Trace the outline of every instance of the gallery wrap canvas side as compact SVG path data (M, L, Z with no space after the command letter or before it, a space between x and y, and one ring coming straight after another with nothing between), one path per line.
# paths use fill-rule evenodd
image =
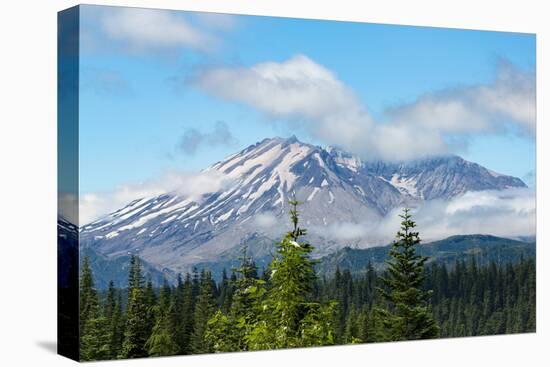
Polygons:
M58 260L58 312L57 316L58 324L57 348L59 354L75 360L79 360L79 287L78 283L79 271L78 225L79 163L78 135L79 87L79 6L58 13L58 222L57 226Z

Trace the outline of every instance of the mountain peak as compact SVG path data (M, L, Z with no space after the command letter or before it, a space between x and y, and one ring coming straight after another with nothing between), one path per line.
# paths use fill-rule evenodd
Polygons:
M297 135L292 135L289 137L283 137L277 136L264 139L260 142L253 145L262 145L270 143L277 143L285 145L295 144L308 145L310 145L301 141L295 136Z
M319 253L327 252L350 241L329 238L325 229L338 223L358 223L382 218L392 210L406 203L435 199L450 199L469 191L494 190L525 186L519 179L494 173L477 164L454 157L443 157L400 163L363 161L357 156L338 148L324 148L299 141L296 136L267 138L207 168L227 183L217 190L204 195L198 200L180 195L164 195L133 202L101 220L84 226L81 234L82 244L92 246L102 254L114 257L124 255L131 251L139 253L144 260L175 272L187 271L191 265L201 262L213 261L238 248L247 240L261 247L287 222L288 199L294 193L303 203L303 221L312 228L309 235L319 244Z

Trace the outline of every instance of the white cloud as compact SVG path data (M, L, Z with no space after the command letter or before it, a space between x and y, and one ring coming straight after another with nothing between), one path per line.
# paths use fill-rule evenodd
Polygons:
M436 240L459 234L487 234L505 237L534 236L536 232L536 204L535 191L528 189L515 189L468 192L449 201L439 200L426 201L412 210L413 218L424 242ZM370 246L390 243L395 238L395 234L399 228L401 209L397 208L379 220L366 223L334 223L326 227L319 227L311 228L311 233L315 233L340 242L359 243L363 246Z
M448 202L438 201L427 202L418 209L417 222L423 226L424 237L429 240L446 237L452 234L489 234L506 237L531 236L536 235L536 199L535 192L530 189L522 188L516 189L469 192Z
M100 22L102 30L109 38L124 42L131 51L140 52L184 47L206 52L216 46L218 39L204 28L197 27L181 14L163 10L134 8L111 8L101 13Z
M254 216L254 218L255 224L262 229L267 229L271 228L277 224L278 220L276 216L272 214L268 213L260 213Z
M327 114L357 113L361 107L352 92L342 83L330 71L303 55L299 55L281 63L271 62L261 63L251 67L240 67L216 68L203 70L196 78L196 84L212 94L231 100L248 104L270 114L280 117L305 117L318 119Z
M487 85L478 85L468 86L431 93L422 96L413 103L396 108L390 112L392 119L397 126L412 125L445 133L497 132L506 128L506 123L513 123L525 132L534 135L536 122L536 107L535 74L526 72L522 72L509 64L502 62L498 67L495 80Z
M481 132L496 133L504 131L509 123L531 133L535 130L535 98L534 75L520 71L509 65L500 66L495 82L485 85L478 85L424 95L414 102L388 111L388 122L378 122L373 120L355 94L329 70L303 55L298 55L282 62L267 62L248 67L217 67L200 71L193 80L194 85L214 96L250 106L274 118L304 128L311 136L328 144L336 145L370 159L403 160L450 152L451 148L448 137L455 138Z
M157 179L141 183L121 186L111 192L91 193L85 193L80 196L79 210L79 220L81 224L86 224L90 222L125 206L133 200L146 197L152 197L163 194L170 193L176 193L199 202L204 194L215 192L222 190L231 183L230 178L215 171L204 171L197 173L184 173L176 172L168 173Z

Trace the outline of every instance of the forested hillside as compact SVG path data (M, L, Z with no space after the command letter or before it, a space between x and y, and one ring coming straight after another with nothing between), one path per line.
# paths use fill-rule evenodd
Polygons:
M536 242L526 242L487 235L457 235L438 241L418 245L417 252L421 255L428 257L427 264L437 263L439 265L444 265L448 268L452 268L459 262L475 261L480 266L485 266L494 263L498 264L516 263L521 259L536 258ZM369 264L377 270L383 270L386 266L386 260L392 246L382 246L364 249L344 248L320 259L316 267L319 276L331 276L337 267L341 270L349 269L354 276L364 274Z
M82 360L91 360L270 349L372 342L525 332L535 332L535 262L528 252L516 259L506 257L497 262L495 258L458 256L450 267L446 262L431 261L420 248L420 236L408 210L404 211L396 240L387 250L384 259L386 267L378 269L370 261L359 271L337 268L334 272L318 275L310 255L314 245L304 240L306 230L300 227L296 200L291 200L291 229L276 247L276 255L267 269L259 271L244 246L237 267L225 270L217 283L207 269L179 276L174 287L167 281L160 287L154 287L150 277L145 277L140 259L132 255L130 261L127 286L123 289L110 285L106 292L98 291L88 257L83 260L80 279L80 355Z

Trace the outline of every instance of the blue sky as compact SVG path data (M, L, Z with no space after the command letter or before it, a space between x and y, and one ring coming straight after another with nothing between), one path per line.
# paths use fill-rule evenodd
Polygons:
M169 171L196 171L266 137L296 135L302 140L322 145L336 144L365 157L399 158L414 153L455 153L499 172L523 178L535 169L534 113L530 107L534 102L535 36L524 34L246 16L218 16L193 13L131 9L121 12L120 8L83 6L81 11L80 186L82 193L106 192L126 184L154 179ZM392 140L383 126L403 127L424 136L425 140L412 138L414 146L398 155L369 143L370 136L389 137L386 146L391 146ZM366 134L363 145L357 137L335 136L334 141L322 126L341 123ZM309 100L299 102L284 100L288 88L298 96L301 90ZM334 100L323 114L315 112L316 103ZM180 144L191 141L198 142L195 149L186 149ZM324 95L319 95L312 86L321 85ZM456 116L466 116L465 121L456 123ZM395 140L396 150L405 144ZM260 92L251 91L258 84Z

